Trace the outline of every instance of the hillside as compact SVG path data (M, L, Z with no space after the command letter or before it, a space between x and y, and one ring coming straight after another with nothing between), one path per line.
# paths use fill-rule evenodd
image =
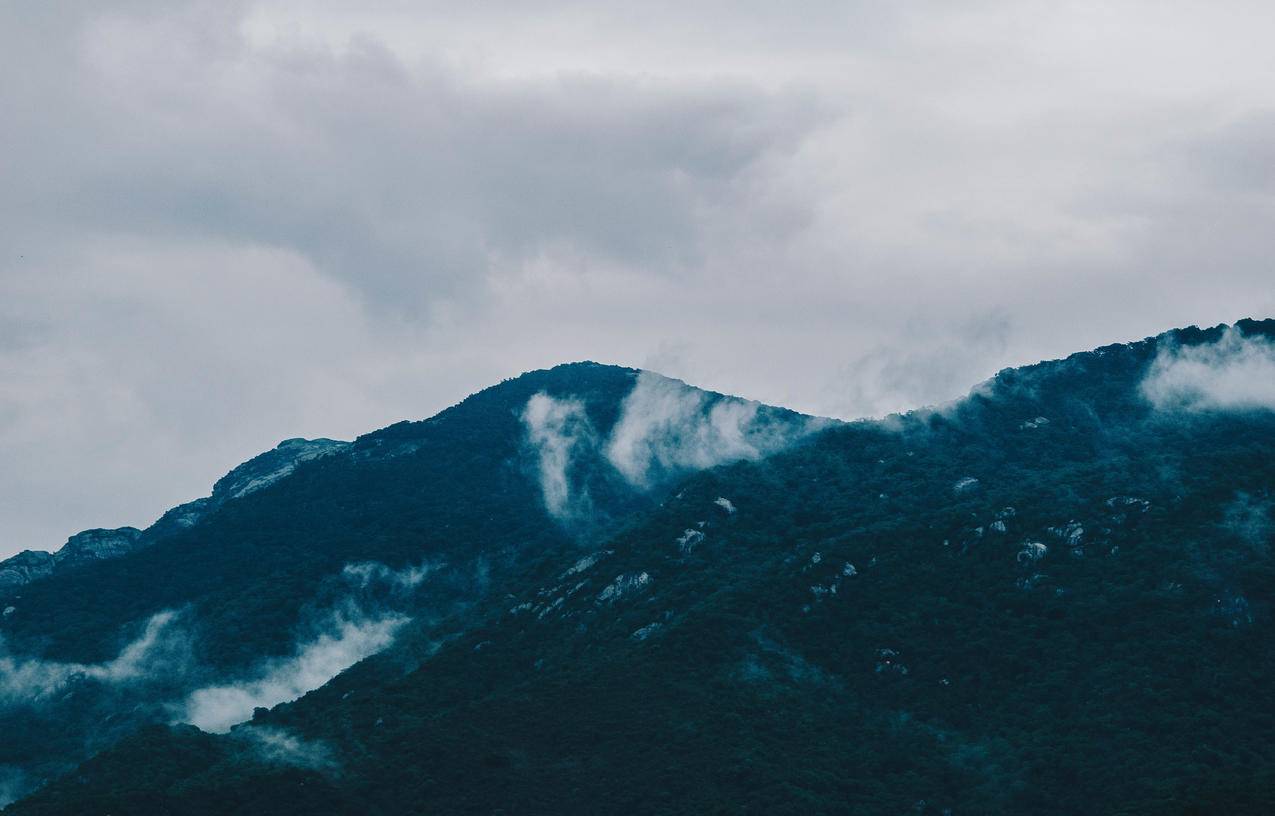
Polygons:
M26 790L145 724L183 719L220 730L251 715L254 706L275 704L314 688L348 665L385 647L407 627L428 630L435 619L461 615L507 574L519 574L529 560L620 526L630 516L653 505L673 479L703 462L660 462L655 450L629 451L625 462L650 461L640 480L606 464L608 452L592 448L570 462L571 500L546 489L542 473L553 465L530 440L562 445L570 432L605 438L623 422L626 397L654 393L709 417L740 407L735 427L760 432L806 422L795 414L703 392L664 378L648 378L641 390L634 370L584 363L529 374L482 391L427 421L398 423L348 443L290 441L234 470L214 487L213 496L172 510L146 533L146 545L54 573L5 591L0 658L0 730L18 737L0 743L0 770L9 769L10 789ZM774 443L764 434L725 455L752 455L750 446ZM645 433L639 443L659 442L659 433Z
M184 603L201 661L218 672L242 671L263 655L286 655L303 609L335 590L332 575L359 589L357 618L393 628L375 653L295 702L257 709L251 721L218 736L182 724L143 727L5 812L24 814L80 812L637 813L1265 813L1275 809L1271 626L1275 412L1258 375L1275 363L1275 321L1241 321L1235 328L1189 329L1001 373L955 404L870 423L825 424L715 396L686 400L681 387L621 369L564 367L486 390L432 421L390 427L311 463L156 547L29 585L4 632L12 644L46 660L111 660L111 633ZM91 584L113 595L79 599Z

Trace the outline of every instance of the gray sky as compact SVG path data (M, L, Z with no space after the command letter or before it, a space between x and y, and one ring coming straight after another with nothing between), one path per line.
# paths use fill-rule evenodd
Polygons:
M350 437L399 419L424 417L484 386L529 369L585 358L654 368L690 382L815 413L854 418L952 398L1000 368L1180 326L1275 314L1275 9L1268 2L668 3L522 2L31 2L0 7L0 553L55 547L79 528L149 523L167 507L202 494L231 466L289 436Z

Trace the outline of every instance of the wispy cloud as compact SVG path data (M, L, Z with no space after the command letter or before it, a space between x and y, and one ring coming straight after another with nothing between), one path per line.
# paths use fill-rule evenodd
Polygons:
M339 765L331 746L323 742L303 739L283 728L255 725L250 725L232 731L233 735L250 746L255 759L265 763L322 771L334 769Z
M1272 503L1270 499L1252 495L1241 490L1223 509L1222 526L1262 556L1268 554L1275 526L1271 516Z
M810 420L782 418L762 414L760 403L728 397L713 400L708 393L652 372L643 372L622 405L621 417L604 448L608 460L633 486L646 487L654 477L669 472L704 469L735 461L758 458L778 451L811 428Z
M272 706L295 699L323 685L345 669L389 646L397 630L410 619L395 613L373 618L349 618L339 614L333 616L332 629L299 646L293 657L265 662L255 677L247 680L202 688L191 693L185 702L181 720L210 732L226 732L234 725L250 718L255 708Z
M117 684L143 680L149 675L162 669L174 660L174 643L165 643L164 636L177 615L171 611L165 611L150 617L138 637L123 648L117 657L107 662L92 664L50 661L14 656L0 651L0 702L8 704L34 703L57 692L76 679L88 679L110 684ZM176 638L177 644L185 643L184 638Z
M544 393L537 393L529 399L522 415L528 441L535 450L538 462L538 476L546 507L551 515L560 518L573 517L588 507L589 499L583 488L573 488L570 471L574 455L578 449L596 444L596 435L582 403L578 400L556 399Z
M344 597L308 627L309 635L299 639L293 655L265 660L247 677L224 681L193 690L176 708L176 719L213 732L225 732L234 725L248 720L256 707L269 707L295 699L321 686L352 665L389 647L401 627L412 619L403 609L404 593L416 589L433 570L430 565L410 566L395 570L375 561L346 565L340 576L347 586ZM388 587L393 601L375 600L365 590Z
M1275 343L1261 336L1247 336L1232 326L1214 343L1191 346L1166 346L1160 349L1139 387L1143 396L1159 410L1171 411L1246 410L1258 409L1275 410Z
M352 582L360 589L364 589L377 582L399 589L410 590L420 585L437 566L427 562L417 565L411 565L395 570L380 562L362 562L346 565L342 571L343 577Z
M578 519L591 510L590 496L575 471L585 455L596 456L602 467L615 470L634 490L647 490L658 480L679 473L701 470L736 461L757 459L783 449L801 436L826 425L830 421L773 411L757 402L715 395L653 372L642 371L621 404L619 418L607 437L601 438L590 421L583 402L569 398L554 398L540 392L529 399L522 415L528 443L536 457L538 478L548 512L561 520Z

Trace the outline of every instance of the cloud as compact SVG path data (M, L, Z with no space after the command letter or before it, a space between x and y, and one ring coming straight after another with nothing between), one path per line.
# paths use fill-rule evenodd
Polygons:
M1192 346L1165 345L1160 348L1140 386L1141 394L1158 410L1195 412L1215 410L1275 410L1275 343L1262 336L1246 336L1234 327L1229 327L1217 342Z
M399 630L412 619L404 610L410 601L410 594L438 567L425 564L395 570L375 561L345 565L338 579L338 599L305 627L292 655L262 661L248 677L226 680L190 691L183 702L174 706L177 720L214 732L223 732L250 718L254 709L294 700L321 686L346 669L390 646ZM382 587L391 591L388 597L374 592Z
M61 741L56 752L43 752L35 742L32 755L12 767L0 766L0 798L24 795L41 779L66 770L148 722L190 722L208 730L223 732L251 717L255 708L292 700L320 686L351 665L387 647L410 620L416 592L441 565L426 563L396 569L376 562L351 563L333 577L302 612L290 653L263 659L247 672L228 673L212 668L201 660L198 620L188 618L195 610L160 612L131 629L133 636L113 659L99 663L59 662L12 654L0 639L0 714L21 728L56 722L71 742ZM322 770L336 767L335 759L324 745L305 741L274 728L242 734L257 760ZM481 563L475 581L484 582Z
M164 641L177 615L170 610L155 614L147 620L140 635L124 647L116 658L105 663L89 664L48 661L11 655L0 650L0 702L9 705L38 703L55 694L74 681L91 680L110 685L117 685L144 681L159 672L174 669L173 663L184 664L185 655L179 652L185 638L176 638L174 642Z
M94 133L91 156L82 158L32 139L16 139L15 149L33 164L8 176L30 195L24 208L7 198L8 210L25 225L47 226L54 217L76 221L88 231L246 242L296 253L380 307L426 316L442 303L469 301L499 267L563 248L612 261L677 263L699 254L700 223L738 189L737 178L771 151L789 147L815 113L810 103L793 96L776 98L742 84L705 82L669 85L627 77L580 74L532 80L460 73L440 59L407 63L371 36L357 36L333 49L282 39L254 40L241 31L250 4L181 3L80 11L56 17L64 53L56 60L29 52L28 88L7 82L0 91L17 103L38 90L57 91L59 124ZM644 240L655 233L664 237L656 246Z
M0 3L0 220L0 554L51 547L82 528L145 524L206 488L230 467L290 436L348 438L397 420L422 418L500 379L574 358L646 364L689 382L814 414L852 418L949 400L1001 368L1183 326L1275 313L1268 263L1275 245L1269 226L1272 56L1261 37L1269 12L1261 3L1122 5L1096 13L1087 4L815 3L801 7L658 2L635 9L547 0L527 4L339 3L288 0ZM968 315L1013 315L1000 333L971 333Z
M528 442L535 450L538 462L538 474L545 505L550 514L561 519L576 517L590 508L588 493L582 488L572 486L571 471L573 459L577 452L596 444L596 434L581 401L568 399L556 399L543 393L537 393L528 400L521 417L525 428Z
M759 458L778 451L819 424L805 418L795 419L758 413L762 407L759 403L728 397L715 399L705 392L678 381L650 372L643 372L621 406L621 415L605 446L607 460L634 486L646 487L653 477L676 471L700 470L735 461Z
M966 316L945 325L917 325L912 327L915 341L912 348L875 344L862 352L858 358L840 368L835 379L823 392L838 416L879 417L942 404L964 394L996 367L998 361L1004 359L1014 327L1012 319L1004 313L994 311L986 314Z
M326 771L335 769L339 764L330 745L319 741L305 740L282 728L257 725L248 725L231 731L233 736L249 745L255 758L261 762L311 770Z
M342 571L342 575L360 589L365 589L377 582L401 590L411 590L420 585L439 565L426 562L415 566L411 565L395 570L380 562L362 562L346 565Z
M521 415L528 442L536 457L538 478L547 511L561 520L580 519L592 510L588 492L575 472L584 458L598 455L632 487L643 491L656 481L673 474L704 469L731 462L759 458L777 452L805 434L825 426L829 420L780 414L752 401L714 395L652 372L642 371L620 405L620 416L605 440L597 434L580 399L557 399L540 392L529 399Z
M310 641L299 645L295 654L289 658L266 661L251 679L197 689L188 695L179 719L211 732L226 732L235 724L248 720L256 707L269 707L296 699L326 683L342 671L389 646L395 634L410 618L399 614L387 614L373 617L353 616L338 613L333 615L329 629Z

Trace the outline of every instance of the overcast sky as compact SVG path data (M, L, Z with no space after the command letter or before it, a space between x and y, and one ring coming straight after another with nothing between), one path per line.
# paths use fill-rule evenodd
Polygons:
M403 418L423 418L486 385L531 369L582 358L646 367L704 386L820 414L856 418L953 398L1000 368L1183 326L1275 315L1275 7L1268 2L659 2L615 6L594 2L22 2L0 4L0 556L25 548L53 549L83 527L150 524L165 508L203 494L231 466L289 436L348 438Z

